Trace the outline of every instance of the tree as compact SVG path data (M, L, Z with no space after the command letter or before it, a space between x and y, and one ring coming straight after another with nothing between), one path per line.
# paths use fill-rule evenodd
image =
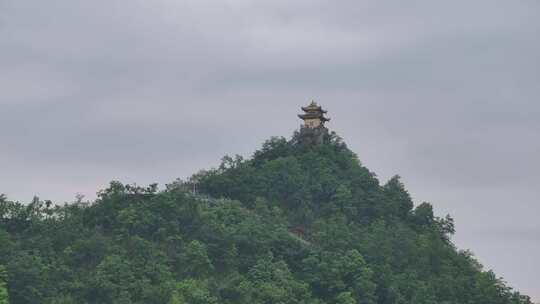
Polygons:
M6 271L4 266L0 265L0 304L9 304L9 297L6 284L7 278L7 276Z
M208 276L214 268L210 259L208 255L206 246L202 243L196 240L194 240L185 246L180 258L180 265L183 275L191 277L199 277L204 278Z
M110 303L131 303L131 297L139 290L135 290L134 285L136 278L132 271L129 260L117 254L113 254L106 257L97 267L95 277L95 294L97 302Z
M217 298L211 295L208 287L208 283L204 281L197 280L191 279L187 279L182 281L177 284L171 298L169 304L213 304L218 303Z
M387 197L389 205L389 211L393 214L402 218L405 218L413 208L413 203L411 198L409 194L405 189L404 185L400 180L400 176L396 175L389 180L383 187L383 191Z
M375 283L372 281L373 273L360 253L356 250L350 250L342 253L338 252L321 252L310 256L303 260L303 270L306 276L306 281L310 283L314 289L325 299L329 300L334 298L343 301L350 295L358 304L372 304L376 303L375 291L376 287Z
M251 294L250 298L257 304L272 303L295 304L306 303L311 297L307 283L296 280L287 265L284 261L273 261L274 257L270 254L260 259L249 271L248 276L251 287Z
M336 297L336 304L355 304L357 303L352 293L350 292L340 292Z
M429 226L433 224L434 222L434 218L433 209L432 205L426 202L423 203L419 205L418 205L414 211L413 219L414 223L420 226Z
M11 260L7 265L9 276L8 282L10 293L10 298L13 303L29 303L34 304L43 303L48 294L51 290L47 288L48 279L47 276L50 272L49 266L43 258L38 255L25 252L20 252L18 256L13 256Z

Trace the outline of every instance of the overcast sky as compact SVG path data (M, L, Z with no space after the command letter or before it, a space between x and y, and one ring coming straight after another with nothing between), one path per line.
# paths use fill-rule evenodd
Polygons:
M224 154L250 155L267 138L274 135L289 137L300 124L295 114L313 98L325 107L333 119L327 126L339 133L360 158L383 182L396 173L401 175L416 203L431 201L438 215L452 214L457 224L456 245L472 250L484 265L506 279L511 285L540 301L540 139L540 0L410 1L229 0L223 1L192 0L103 0L83 1L61 0L0 0L0 191L13 200L28 201L35 195L60 202L72 200L77 192L90 199L111 180L142 184L158 181L161 185L217 164Z

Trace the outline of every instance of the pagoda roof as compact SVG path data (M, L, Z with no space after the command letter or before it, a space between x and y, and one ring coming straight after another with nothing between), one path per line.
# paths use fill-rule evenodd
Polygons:
M330 121L330 118L325 117L322 113L307 113L305 114L299 114L298 117L304 120L307 119L319 119L322 121Z
M305 107L301 107L301 109L305 112L314 112L327 113L327 111L322 109L323 108L316 103L317 102L312 101L309 105Z

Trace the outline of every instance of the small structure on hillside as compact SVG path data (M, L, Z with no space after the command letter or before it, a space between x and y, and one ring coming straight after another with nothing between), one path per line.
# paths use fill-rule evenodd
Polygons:
M313 101L309 105L305 107L301 107L305 114L300 114L297 116L305 122L301 127L298 139L300 143L307 145L315 145L322 144L329 135L328 129L324 126L326 122L330 121L330 119L324 115L328 112L322 109L323 108Z
M313 129L321 127L324 127L324 123L331 119L324 116L328 112L322 109L322 107L318 105L314 100L309 105L305 107L300 107L305 113L297 116L304 121L304 127L308 128Z

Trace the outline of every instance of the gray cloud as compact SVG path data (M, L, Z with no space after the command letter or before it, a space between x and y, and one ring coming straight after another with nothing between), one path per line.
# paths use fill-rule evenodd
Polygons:
M26 201L36 194L44 198L67 202L77 191L91 197L111 179L141 183L159 182L163 184L217 164L224 153L249 155L263 140L273 135L289 135L299 124L295 116L299 107L313 97L328 108L333 119L329 126L341 134L367 167L376 172L383 182L395 173L401 174L416 202L432 201L439 215L452 213L459 229L454 241L462 248L471 248L486 265L521 290L540 299L540 291L535 284L540 267L536 257L540 255L538 230L540 163L538 134L540 130L540 39L539 1L457 1L447 2L411 1L400 3L308 0L292 1L151 1L102 0L83 2L52 0L41 3L24 0L0 0L0 179L0 190L11 198Z

